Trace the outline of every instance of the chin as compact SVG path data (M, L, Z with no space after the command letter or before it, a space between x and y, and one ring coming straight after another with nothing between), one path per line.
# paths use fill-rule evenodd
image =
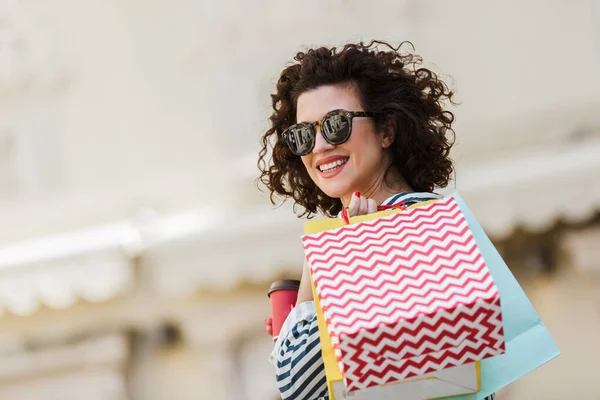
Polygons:
M329 197L334 198L340 198L356 190L351 188L352 185L348 183L343 183L341 182L337 183L331 182L327 182L327 184L319 186L322 191Z

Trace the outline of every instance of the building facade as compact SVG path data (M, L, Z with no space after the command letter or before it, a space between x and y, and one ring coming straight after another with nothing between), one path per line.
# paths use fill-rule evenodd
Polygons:
M595 383L595 359L600 356L599 273L600 214L600 62L595 2L508 1L493 5L464 0L449 3L434 1L382 2L378 9L350 1L310 2L297 9L280 2L260 1L254 6L206 0L173 7L166 1L1 1L0 6L0 321L0 398L24 400L45 398L139 400L180 399L252 400L277 399L272 367L266 361L273 344L263 331L263 321L270 311L266 290L276 278L299 278L303 255L299 237L303 226L288 202L275 209L255 186L257 139L266 128L270 94L280 69L302 45L331 44L360 39L410 40L428 63L451 77L461 103L457 109L456 180L444 193L459 191L504 256L564 353L560 358L503 390L502 398L596 398L600 392Z

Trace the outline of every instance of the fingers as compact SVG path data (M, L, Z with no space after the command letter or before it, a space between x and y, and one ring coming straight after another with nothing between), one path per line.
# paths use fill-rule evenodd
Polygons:
M349 216L353 216L364 215L373 213L377 212L377 205L374 199L368 199L360 195L360 192L355 192L352 197L348 206Z
M367 199L363 197L360 197L360 202L358 215L366 215L368 212Z
M265 332L271 336L273 335L272 323L272 319L271 318L267 318L264 320L265 324Z
M349 216L354 216L358 215L359 210L360 206L360 192L355 192L352 197L348 207Z
M377 204L374 199L367 199L367 214L377 213Z

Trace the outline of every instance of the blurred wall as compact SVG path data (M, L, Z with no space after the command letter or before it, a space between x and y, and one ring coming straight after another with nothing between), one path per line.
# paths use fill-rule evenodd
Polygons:
M427 64L442 72L458 92L455 157L458 166L456 188L472 194L467 199L482 221L505 220L505 227L489 226L500 246L509 243L510 264L565 354L502 392L502 398L598 398L593 363L600 350L592 339L599 333L597 263L582 267L584 260L594 260L595 236L586 229L599 223L600 181L569 172L595 163L580 164L579 149L595 149L600 139L600 76L598 2L549 0L507 1L492 4L466 0L381 1L370 5L358 1L258 2L213 1L146 1L3 0L0 7L0 159L0 265L1 349L0 388L10 398L35 398L37 393L69 386L83 378L72 371L85 365L90 371L87 387L104 388L115 399L262 399L276 395L271 366L266 362L272 343L262 332L262 320L269 312L265 289L273 279L299 276L301 251L296 241L300 226L287 207L271 212L267 197L255 189L257 141L267 125L269 99L279 72L297 51L309 46L379 38L396 42L410 39ZM580 255L538 262L548 248L563 248ZM166 325L176 327L181 337L168 339L164 333ZM62 357L53 365L44 364L48 353ZM12 370L15 357L31 367ZM564 239L572 231L580 235L574 241ZM537 208L542 222L531 223ZM78 396L80 386L64 396ZM550 155L565 156L559 164Z

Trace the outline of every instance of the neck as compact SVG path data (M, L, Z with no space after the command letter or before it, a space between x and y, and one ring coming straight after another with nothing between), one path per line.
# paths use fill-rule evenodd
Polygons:
M355 189L361 192L361 196L368 199L373 199L379 205L388 198L398 193L407 192L414 190L406 182L400 173L394 170L390 170L388 176L387 183L385 177L385 171L381 172L375 181L364 187L360 187ZM352 192L341 198L342 203L344 207L347 207L354 192Z

